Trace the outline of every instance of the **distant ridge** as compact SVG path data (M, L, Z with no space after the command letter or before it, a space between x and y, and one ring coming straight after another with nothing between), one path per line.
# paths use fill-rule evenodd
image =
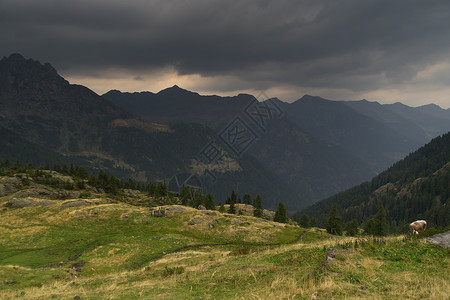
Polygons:
M278 120L271 125L271 130L265 132L249 151L298 191L299 195L308 202L313 202L326 197L369 179L420 146L430 141L432 137L442 133L442 128L450 129L450 124L435 121L433 116L418 109L406 110L406 117L384 105L366 100L358 101L331 101L318 96L306 95L293 103L285 103L276 98L266 99L264 103L268 105L277 105L284 113L283 120ZM171 124L186 123L198 123L209 126L219 131L238 115L246 116L245 109L255 98L250 95L242 94L232 97L204 96L176 87L170 87L158 93L132 93L108 92L103 96L120 107L149 121ZM413 120L418 115L425 121L421 123Z

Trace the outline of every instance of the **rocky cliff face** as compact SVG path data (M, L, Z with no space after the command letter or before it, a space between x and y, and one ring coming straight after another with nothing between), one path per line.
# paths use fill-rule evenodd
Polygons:
M29 140L66 154L72 152L100 150L98 137L106 133L108 129L108 122L118 118L130 118L129 114L122 111L83 86L69 84L65 79L58 75L55 69L49 64L43 65L36 61L24 58L18 54L14 54L7 58L3 58L0 62L0 125L15 131Z

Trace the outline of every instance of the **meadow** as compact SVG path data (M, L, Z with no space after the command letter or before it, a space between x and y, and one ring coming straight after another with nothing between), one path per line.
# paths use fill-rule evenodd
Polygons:
M302 228L296 225L287 225L249 216L235 215L174 205L161 207L167 211L164 217L152 217L151 209L118 202L113 204L108 199L95 198L84 200L82 206L78 199L50 200L54 205L11 208L4 204L0 211L0 299L243 299L389 299L450 299L450 251L419 239L393 235L385 238L333 236L318 228ZM326 258L330 248L335 248L333 257Z

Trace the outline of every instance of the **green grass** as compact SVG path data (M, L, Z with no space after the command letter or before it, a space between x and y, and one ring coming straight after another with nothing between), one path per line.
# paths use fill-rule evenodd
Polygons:
M308 299L316 292L318 299L337 298L373 298L377 299L418 298L440 299L444 295L450 294L449 251L416 239L403 240L396 237L389 237L382 242L367 238L335 237L318 228L305 229L295 226L285 226L251 217L234 216L227 214L208 215L189 207L184 212L168 217L151 217L149 209L121 203L111 204L101 201L97 205L59 209L58 205L43 207L13 208L0 209L0 296L6 299L72 299L75 295L85 299L234 299ZM349 242L350 251L340 251L332 263L322 269L328 247L338 247ZM187 225L194 217L203 220L199 224ZM296 240L307 229L301 241ZM409 291L405 286L415 286ZM214 223L213 229L208 223Z

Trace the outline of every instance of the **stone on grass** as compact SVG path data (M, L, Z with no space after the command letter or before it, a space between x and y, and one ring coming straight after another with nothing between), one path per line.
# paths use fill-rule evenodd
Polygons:
M73 201L69 201L62 204L61 204L60 208L63 209L69 208L73 207L86 206L92 205L92 203L84 200L75 200Z

